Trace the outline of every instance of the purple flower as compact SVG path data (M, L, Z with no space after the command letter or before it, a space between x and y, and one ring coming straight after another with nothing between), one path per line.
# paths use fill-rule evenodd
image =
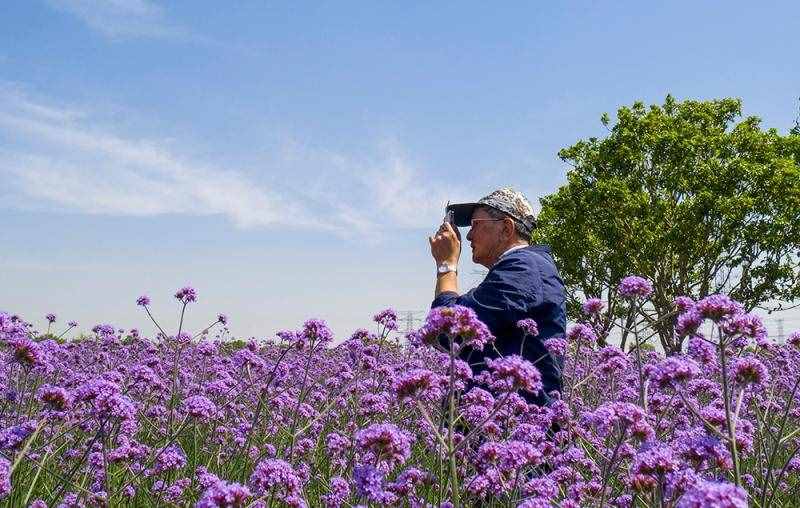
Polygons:
M549 478L541 477L535 477L523 486L523 492L527 495L534 496L544 502L548 502L546 506L549 508L552 506L548 501L555 498L559 492L559 486L555 481Z
M0 458L0 499L6 497L11 491L11 465L9 461L4 458Z
M397 496L392 493L385 490L383 483L384 478L382 473L373 466L369 464L358 464L353 469L353 476L357 495L365 497L371 502L383 504L392 504L397 500Z
M194 508L244 508L247 504L248 499L253 495L247 487L237 483L229 483L218 481L211 485L204 493L202 497Z
M153 490L158 491L161 489L164 501L168 504L173 505L177 505L183 496L185 491L191 484L191 480L188 478L183 478L177 480L169 486L165 486L161 480L155 482Z
M116 331L113 325L107 324L97 324L92 328L92 332L102 338L106 338L114 336Z
M156 460L156 470L158 473L177 470L183 468L187 462L186 456L179 444L175 443L161 450Z
M796 330L792 332L791 332L788 337L787 339L787 343L795 347L800 349L800 330Z
M191 302L196 302L197 294L195 289L191 287L187 286L178 290L174 295L177 300L184 304L187 304Z
M340 434L336 432L329 432L325 438L326 442L326 447L329 453L334 454L334 455L339 453L350 447L350 440L344 437Z
M309 319L304 324L302 332L302 336L309 342L313 344L327 344L333 341L334 337L331 331L324 320L316 319Z
M681 337L694 334L702 324L704 319L703 315L693 306L678 316L675 328L677 334Z
M228 317L224 314L220 313L217 317L217 321L223 325L227 325L228 321Z
M687 311L695 305L695 303L693 299L687 296L678 296L673 300L673 304L679 312L683 312Z
M699 363L706 366L712 363L716 360L716 349L715 345L706 340L700 335L695 335L689 339L687 347L687 355Z
M747 494L745 490L730 483L704 481L687 491L680 499L676 508L747 508Z
M516 508L552 508L553 504L550 500L542 498L532 498L522 501Z
M15 425L1 431L0 432L0 450L14 450L21 446L24 441L34 432L37 426L37 422L33 420L17 425Z
M58 411L63 411L69 408L71 404L71 398L68 392L64 388L48 385L44 385L38 389L38 399L52 409Z
M326 508L341 508L341 506L345 504L350 494L350 488L346 480L338 476L331 478L330 482L329 493L321 496L321 498Z
M621 297L630 299L639 298L647 298L653 293L653 287L651 283L642 277L632 275L624 278L620 283L618 287L618 293Z
M693 488L704 479L692 468L683 467L677 471L667 474L665 479L666 483L666 487L663 494L668 498L674 501L678 499L688 490Z
M178 344L187 344L191 343L193 339L192 334L186 332L182 332L175 336L170 336L170 339L175 341Z
M598 351L597 355L598 369L605 374L611 374L625 371L630 366L629 357L619 347L613 346L607 346Z
M566 355L568 345L566 339L559 337L551 337L543 342L543 344L551 354L555 357L560 358L564 358Z
M46 356L39 343L32 341L27 338L17 338L8 343L13 349L13 356L14 360L22 365L30 367L43 366L46 362Z
M420 469L413 467L403 470L396 478L395 481L387 485L387 490L391 491L399 496L407 497L415 492L415 487L418 485L428 481L431 479L431 475Z
M128 396L122 395L120 386L116 383L107 380L102 378L94 378L76 388L74 392L76 401L90 403L93 411L98 417L103 418L117 417L123 419L134 420L136 413L135 405Z
M61 502L58 506L58 508L83 508L86 506L81 502L76 493L70 492L65 494Z
M787 465L787 471L792 473L796 473L800 472L800 457L795 457L791 459Z
M482 421L489 413L495 404L495 400L492 394L481 388L477 387L473 387L463 396L463 413L465 418L472 423Z
M78 326L78 322L73 320L74 321L69 321L68 324L69 327L76 327Z
M293 346L295 348L300 351L304 350L307 345L305 337L301 334L291 330L281 330L276 332L276 336L282 341Z
M149 447L140 444L122 435L119 439L119 446L109 451L107 455L108 462L113 463L123 461L140 460L144 459L149 452Z
M520 320L516 323L517 327L522 330L525 335L534 337L539 335L538 325L535 320L528 318Z
M770 377L766 366L756 358L751 356L747 356L736 359L732 370L733 374L733 378L737 384L744 385L752 384L761 386L769 382Z
M659 480L668 474L677 471L680 467L680 462L675 456L674 452L671 447L665 444L657 444L649 446L635 456L631 469L631 483L634 489L638 491L649 491L655 488L658 484Z
M593 411L585 412L582 416L583 422L595 428L599 437L605 438L618 430L622 432L625 437L630 436L643 441L650 439L654 436L654 431L647 421L647 415L640 407L634 404L625 402L606 402Z
M279 459L266 459L259 462L251 475L250 480L260 494L265 495L271 492L278 496L278 498L283 500L299 496L301 491L301 481L296 471L290 464L283 460Z
M680 385L696 377L700 374L700 368L693 359L670 356L659 363L653 368L650 374L651 381L662 388L676 388Z
M401 375L395 382L393 388L399 400L410 400L433 401L442 397L446 379L442 376L426 369L414 369Z
M397 329L397 315L394 309L389 308L380 312L373 317L373 321L383 326L385 330L389 331Z
M742 305L725 295L716 294L705 297L696 303L695 308L705 319L710 319L716 322L728 316L743 313Z
M736 314L727 319L723 320L721 324L722 330L729 335L738 335L752 339L760 342L766 339L768 334L762 320L758 315L749 314Z
M137 305L140 306L145 306L149 305L151 301L149 297L145 295L141 295L143 296L138 297L136 301Z
M513 473L525 466L534 466L540 464L543 456L537 447L532 444L523 441L513 440L500 443L494 442L487 442L480 446L477 456L479 467L487 469L494 466L504 473Z
M202 466L198 466L195 471L195 476L199 485L205 490L218 483L222 482L219 477L214 474L209 472L206 467Z
M689 462L697 469L705 463L724 469L730 469L732 466L732 461L727 446L716 437L707 435L703 433L697 434L690 434L681 438L674 443L674 447L680 454L682 458Z
M47 321L52 324L53 323L56 321L56 315L52 313L49 313L45 316Z
M363 451L372 453L379 462L386 462L391 465L401 464L409 458L410 454L411 439L407 432L401 430L393 424L389 423L376 423L360 431L356 435L356 443Z
M589 325L582 323L577 323L570 328L567 332L566 337L569 342L574 342L593 344L598 340L593 328Z
M492 389L504 391L511 390L522 390L534 393L538 393L542 388L542 380L540 372L532 363L517 355L512 355L495 359L487 358L486 363L491 372Z
M462 340L461 345L477 350L483 350L486 344L494 341L494 337L484 323L480 321L472 309L457 305L450 307L440 307L432 309L428 315L424 326L416 333L424 343L434 343L438 341L440 336L444 335L455 343L457 338Z
M582 308L583 313L590 316L600 314L604 309L606 305L600 298L589 298L583 303Z
M184 411L191 416L202 420L206 420L214 416L217 410L216 405L211 400L204 396L200 395L195 395L186 399L183 403Z

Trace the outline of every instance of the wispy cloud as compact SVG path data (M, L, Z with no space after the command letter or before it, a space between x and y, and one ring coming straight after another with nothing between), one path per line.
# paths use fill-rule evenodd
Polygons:
M432 220L444 216L444 206L447 199L458 201L462 198L466 200L466 193L460 189L461 185L452 181L449 182L430 177L425 178L410 165L397 144L386 142L384 150L387 155L381 171L366 172L363 177L366 186L373 190L377 201L392 222L400 226L409 227L417 227L424 224L433 224Z
M325 231L344 236L375 238L390 228L428 227L440 218L445 197L459 194L453 185L445 185L434 177L424 175L407 161L397 143L384 143L370 159L357 159L335 152L309 149L298 144L291 144L264 164L279 184L266 185L254 175L242 170L223 168L219 164L182 157L173 143L168 148L153 140L121 134L94 121L91 115L80 109L55 105L30 97L18 88L0 86L0 174L11 194L3 196L6 206L24 207L31 201L82 213L130 216L150 216L162 214L205 215L224 215L240 228L269 227Z
M279 224L282 216L291 214L298 225L304 227L327 228L269 189L260 188L239 172L220 169L182 160L165 148L152 141L126 138L86 125L87 120L75 111L39 104L13 91L5 94L0 102L0 126L9 136L9 144L0 153L0 169L21 194L74 210L93 214L150 215L171 213L200 215L223 214L240 227L265 226Z
M57 9L74 15L92 29L97 31L107 37L117 39L142 37L147 38L192 39L196 37L188 30L167 20L164 9L160 6L148 0L48 0L48 3Z

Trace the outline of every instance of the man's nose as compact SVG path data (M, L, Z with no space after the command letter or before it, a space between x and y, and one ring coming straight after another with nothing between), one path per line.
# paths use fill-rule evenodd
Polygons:
M466 236L466 238L469 241L473 240L472 239L472 230L471 227Z

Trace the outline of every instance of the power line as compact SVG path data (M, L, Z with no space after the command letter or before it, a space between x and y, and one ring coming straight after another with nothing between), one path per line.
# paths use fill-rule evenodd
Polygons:
M418 328L417 323L421 324L426 315L426 311L420 310L403 310L398 312L398 321L404 325L403 333L408 333L413 331Z

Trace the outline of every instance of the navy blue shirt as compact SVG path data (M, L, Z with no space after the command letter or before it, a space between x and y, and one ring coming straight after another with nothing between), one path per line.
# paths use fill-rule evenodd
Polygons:
M431 307L460 305L473 309L481 321L486 324L496 339L494 346L502 356L519 355L522 346L522 356L536 366L541 373L545 392L562 391L561 362L549 353L542 342L552 337L564 336L566 327L565 290L548 246L534 245L513 250L503 255L489 271L484 280L476 287L461 296L451 291L442 292L433 301ZM496 358L499 354L489 345L482 351L465 350L460 357L471 364L476 373L486 369L485 358ZM524 334L515 323L524 318L533 318L538 325L539 333L537 337L527 337L523 343ZM549 397L543 392L535 397L526 397L530 401L542 405L547 404Z

